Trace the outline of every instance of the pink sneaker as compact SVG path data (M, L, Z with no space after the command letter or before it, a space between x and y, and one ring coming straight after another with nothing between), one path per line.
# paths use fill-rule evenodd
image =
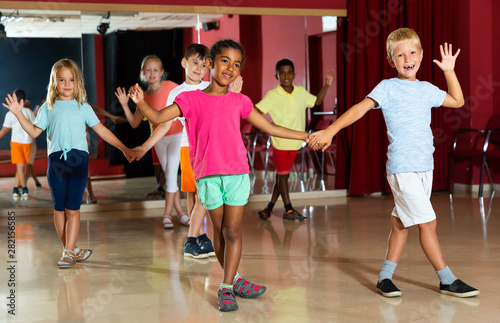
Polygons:
M256 298L262 295L266 291L266 287L261 285L257 285L246 280L242 277L239 277L237 281L233 285L234 293L243 298Z

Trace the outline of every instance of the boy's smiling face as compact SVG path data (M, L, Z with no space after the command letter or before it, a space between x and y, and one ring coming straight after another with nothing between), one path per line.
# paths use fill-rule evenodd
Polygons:
M295 77L294 69L292 66L288 65L284 65L280 67L279 66L276 77L279 81L281 86L286 90L288 88L293 88L293 81Z
M183 58L181 64L185 70L186 76L186 84L199 84L200 82L206 74L208 70L206 63L206 59L202 59L199 55L193 55L187 59Z
M394 47L393 52L393 57L392 61L388 56L387 59L389 64L397 70L398 74L397 78L404 80L415 81L416 79L416 75L419 69L423 56L423 50L418 47L413 41L407 40L409 41L403 41L399 43Z

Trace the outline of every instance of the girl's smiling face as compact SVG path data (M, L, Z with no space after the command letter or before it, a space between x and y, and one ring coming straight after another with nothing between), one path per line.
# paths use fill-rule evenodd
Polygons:
M58 96L57 99L61 101L71 100L74 99L75 91L75 82L72 72L67 68L65 67L60 69L57 73L56 78L57 82L56 84Z
M242 60L242 54L240 50L232 48L226 48L216 55L213 62L209 59L207 60L211 69L211 74L214 79L220 84L224 86L229 85L239 74L241 68Z
M145 79L148 84L154 84L161 81L161 78L164 72L161 62L156 59L148 59L147 60L144 64L142 71L142 73Z

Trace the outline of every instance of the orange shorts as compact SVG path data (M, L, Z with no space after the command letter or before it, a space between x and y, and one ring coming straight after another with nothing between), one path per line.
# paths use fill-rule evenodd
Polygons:
M28 164L31 150L32 144L24 144L15 142L11 142L10 144L11 150L11 158L12 164Z
M196 192L196 183L193 171L190 163L189 152L189 147L181 147L180 157L181 179L181 192Z

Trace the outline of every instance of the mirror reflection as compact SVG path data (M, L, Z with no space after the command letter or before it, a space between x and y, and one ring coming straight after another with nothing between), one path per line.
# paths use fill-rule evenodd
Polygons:
M322 17L250 16L212 14L151 13L139 12L98 12L50 11L0 9L7 36L0 41L2 57L9 57L3 64L26 67L32 72L27 76L23 73L4 73L0 76L2 84L28 88L28 95L35 106L44 100L50 67L58 59L66 56L82 64L89 101L104 109L110 116L125 117L123 109L114 93L117 87L127 87L139 81L141 59L148 54L159 54L164 62L167 79L179 84L184 81L184 73L180 64L184 48L190 43L201 43L208 46L221 37L237 39L245 46L247 61L242 73L244 80L243 91L255 104L280 83L276 80L275 65L278 60L287 58L293 61L295 69L294 85L306 87L314 96L319 93L325 81L327 71L336 69L336 33L329 18L329 27L325 27ZM309 151L306 147L298 152L289 180L291 192L334 189L335 149L320 154ZM255 129L246 127L243 132L250 162L253 194L271 194L274 185L275 171L272 149L267 138ZM91 154L97 161L90 174L96 178L139 178L145 175L150 177L154 176L154 167L143 165L127 165L123 170L123 160L110 148L91 134ZM320 106L306 110L307 130L317 129L329 124L335 118L336 78ZM128 123L119 123L107 116L100 119L118 136L128 136L139 144L147 140L149 125L145 122L142 130L132 129ZM35 166L38 174L44 176L45 167L43 163L46 141L45 137L37 139L39 150ZM9 138L4 137L0 140L3 168L10 168L9 153ZM159 37L157 41L149 41L150 47L140 44L147 39L144 34L155 34ZM131 194L124 191L122 198L143 199L145 194ZM13 90L8 86L1 86L0 93L2 98ZM114 185L110 183L95 195L111 195L107 190ZM149 179L149 190L144 188L147 193L154 188L154 180ZM133 33L137 37L134 42L124 43ZM168 51L173 45L179 50ZM136 108L130 102L130 107L133 112ZM6 113L6 109L2 109L2 118ZM13 78L13 74L19 74L18 79ZM6 171L5 177L12 176ZM52 51L52 56L45 54Z

